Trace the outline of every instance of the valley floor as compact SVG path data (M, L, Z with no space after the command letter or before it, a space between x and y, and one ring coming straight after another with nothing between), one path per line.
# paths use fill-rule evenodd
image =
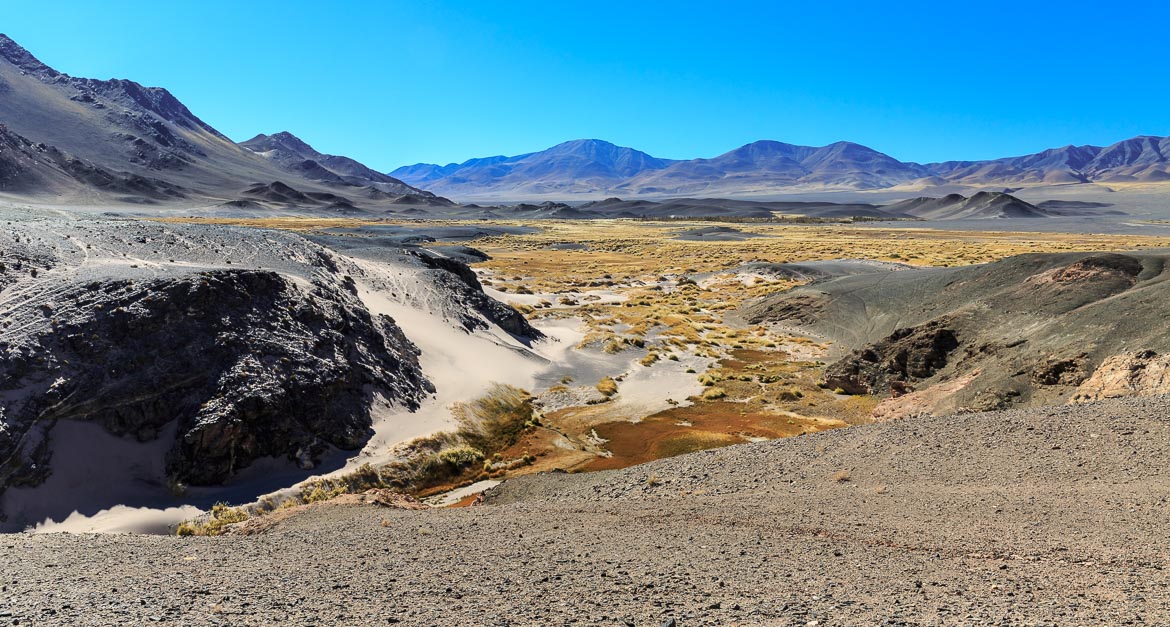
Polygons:
M312 624L511 625L550 624L722 625L1031 624L1035 625L1164 624L1170 619L1170 577L1165 569L1170 543L1164 531L1170 482L1164 463L1170 453L1170 398L1154 397L1067 407L909 419L701 452L610 472L536 475L509 480L491 493L484 507L414 511L318 503L261 535L200 538L98 535L13 535L0 540L6 559L0 582L0 618L25 624Z

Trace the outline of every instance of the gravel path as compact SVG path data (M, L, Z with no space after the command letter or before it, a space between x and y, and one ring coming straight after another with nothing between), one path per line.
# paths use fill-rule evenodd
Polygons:
M313 508L262 535L210 538L127 536L16 535L0 537L0 623L39 624L293 624L529 625L533 624L676 625L1077 624L1166 624L1170 619L1170 578L1163 569L1170 547L1167 529L1170 445L1170 399L1156 398L1024 411L914 419L693 454L619 471L577 475L553 474L512 480L496 488L483 508L408 511L337 505Z

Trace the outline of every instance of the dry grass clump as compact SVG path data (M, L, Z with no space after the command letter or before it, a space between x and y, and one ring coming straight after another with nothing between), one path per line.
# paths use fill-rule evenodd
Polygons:
M523 315L527 316L532 314L535 310L533 307L522 303L514 302L509 302L508 305Z
M445 449L424 457L415 466L415 471L412 482L415 489L419 489L434 485L462 474L468 470L481 468L486 456L481 450L468 446L461 446Z
M497 383L493 385L485 395L471 401L456 403L452 408L452 412L460 425L455 434L464 442L480 451L496 452L514 444L526 427L533 423L534 416L531 393L510 385Z
M510 461L501 459L500 453L517 442L525 431L540 424L532 405L530 392L505 384L494 384L484 396L452 406L452 413L459 422L458 430L415 440L405 447L399 460L382 467L379 472L384 483L394 489L417 492L460 478L474 480L482 473L492 473L531 463L535 460L526 458Z
M249 514L241 508L233 508L222 502L214 505L210 513L203 520L187 521L180 524L176 530L176 536L217 536L223 534L228 525L243 522L249 518Z
M281 508L301 504L307 504L327 500L343 494L352 494L361 493L371 489L377 489L390 487L377 469L367 463L350 473L336 477L314 479L302 485L297 495L281 504Z
M510 468L517 463L488 461L493 456L514 444L525 430L540 423L533 412L532 396L526 391L509 385L494 384L485 395L471 401L454 405L451 410L461 425L455 432L445 432L412 441L400 448L398 460L376 468L367 463L352 473L339 477L318 479L305 484L290 504L310 503L349 493L362 493L369 489L386 488L409 493L427 489L461 477L475 478L479 474L496 467Z
M717 400L726 397L727 393L725 389L717 386L709 387L702 393L702 398L705 400Z
M614 395L618 392L618 384L613 378L606 376L601 379L596 385L596 389L602 394L607 397L610 397Z

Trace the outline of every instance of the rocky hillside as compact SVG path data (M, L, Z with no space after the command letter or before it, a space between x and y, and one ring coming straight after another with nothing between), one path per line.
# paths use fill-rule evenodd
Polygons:
M701 194L707 195L725 190L749 191L788 187L806 187L815 186L849 189L866 189L886 187L926 176L928 171L915 164L907 164L864 146L848 142L839 142L822 147L799 146L775 141L757 141L710 159L697 159L677 162L660 171L643 173L623 183L617 189L634 193Z
M958 194L950 194L940 198L920 197L883 206L883 210L892 213L933 220L1008 218L1045 218L1055 215L1037 206L1005 193L995 192L979 192L968 198Z
M915 164L906 164L858 144L841 142L818 148L767 141L755 142L713 158L678 161L657 158L630 148L619 147L600 140L579 140L560 144L544 151L511 157L492 157L443 166L423 164L402 167L390 173L412 184L425 185L439 193L458 196L497 195L514 197L600 193L619 195L656 194L660 195L729 194L797 186L820 186L859 189L888 186L926 176L928 172Z
M827 368L824 382L828 387L889 398L875 413L880 417L999 408L1020 404L1057 404L1113 397L1158 394L1169 391L1163 357L1170 349L1170 325L1163 306L1170 294L1170 256L1163 252L1024 255L989 264L956 268L911 269L881 274L863 274L818 282L750 304L741 314L751 322L783 323L835 341L838 360Z
M209 226L47 217L41 214L9 212L0 239L0 417L0 529L40 521L42 501L56 513L71 511L68 504L21 494L21 510L30 520L6 520L5 489L37 487L80 452L60 449L56 426L76 422L98 425L108 434L160 451L162 476L144 475L148 488L170 496L167 486L222 485L259 460L274 460L291 468L312 469L335 452L359 450L370 438L373 406L390 404L407 413L434 389L419 364L419 351L399 324L385 315L372 314L358 292L380 287L357 260L375 257L381 273L409 275L416 291L427 295L429 308L472 330L495 324L527 342L542 337L516 311L487 297L468 267L456 259L408 244L364 243L376 253L336 250L288 233ZM100 502L102 489L93 485L89 491Z
M73 77L49 67L11 39L0 34L0 166L0 193L70 203L119 203L152 204L180 198L187 206L199 200L238 200L240 193L255 183L282 182L303 191L331 191L368 204L411 197L424 204L434 197L344 158L319 155L328 165L283 162L270 160L244 147L239 146L193 113L165 88L143 86L127 79L101 80ZM395 195L389 200L370 197L367 188L373 186L378 193ZM332 178L321 169L335 168Z
M380 173L348 157L322 154L289 132L281 132L271 135L262 134L239 144L285 169L313 180L328 183L358 186L396 196L419 196L435 198L433 194L408 185L388 175Z
M952 161L926 165L932 172L950 182L977 185L993 183L1009 185L1059 184L1098 182L1157 182L1170 181L1170 137L1137 136L1105 147L1091 146L1070 146L1046 150L1036 154L985 161Z

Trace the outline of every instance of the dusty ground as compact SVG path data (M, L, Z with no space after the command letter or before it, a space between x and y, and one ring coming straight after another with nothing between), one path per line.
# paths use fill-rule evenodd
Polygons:
M876 397L844 397L817 386L830 347L792 334L774 325L742 325L726 316L745 303L789 290L802 280L757 270L761 264L794 263L831 259L864 259L911 266L954 266L981 263L1023 253L1151 247L1170 244L1165 238L1051 233L978 232L907 228L858 228L845 225L725 224L715 238L689 238L687 234L711 229L709 222L550 221L526 224L540 227L538 232L487 237L471 242L493 258L475 266L496 296L519 307L535 322L570 318L583 320L587 332L578 349L646 357L650 368L660 368L661 360L700 356L709 358L695 375L705 388L688 399L693 405L634 416L619 403L564 408L547 413L544 420L574 445L547 439L523 443L524 451L538 454L542 461L524 470L618 468L692 450L800 434L870 421ZM602 453L602 457L582 455L582 448ZM575 381L569 385L591 385L593 381Z
M233 221L246 226L347 233L355 238L367 232L455 236L492 256L475 267L489 293L523 311L535 324L580 326L584 334L574 349L603 365L585 371L568 364L530 390L538 396L542 425L501 454L505 460L534 456L535 462L491 474L509 476L556 469L585 470L619 468L689 451L813 432L870 421L877 397L839 395L818 386L829 346L791 334L776 325L742 325L726 316L744 304L798 286L803 279L759 271L760 264L793 263L831 259L865 259L917 266L951 266L981 263L1020 253L1145 248L1170 245L1170 239L1136 236L925 229L818 224L718 223L705 221L563 220L495 222L422 222L279 218ZM602 376L616 378L616 394L600 397L594 388ZM487 477L473 467L441 490Z
M679 625L1045 624L1050 625L1165 624L1170 618L1170 578L1164 570L1170 542L1164 532L1170 486L1164 463L1170 453L1170 399L1154 398L1039 410L914 419L696 453L619 471L531 476L506 482L484 507L420 511L351 506L309 508L260 536L193 538L128 536L20 535L0 539L7 560L0 581L0 617L23 624L387 624L544 624L661 625L673 617Z

